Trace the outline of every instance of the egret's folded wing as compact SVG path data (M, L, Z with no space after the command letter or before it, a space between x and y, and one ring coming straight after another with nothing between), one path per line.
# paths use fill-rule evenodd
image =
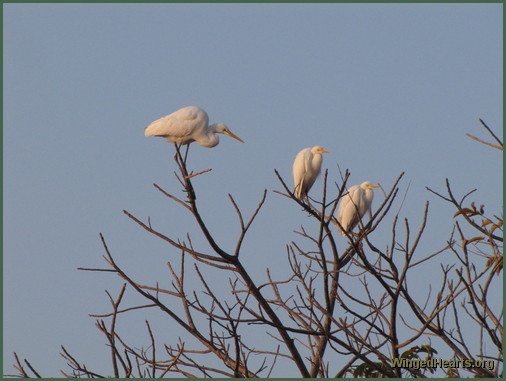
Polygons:
M297 155L294 161L293 168L294 185L296 189L295 188L296 192L299 196L301 194L305 175L307 171L307 158L308 150L303 148Z
M303 151L303 158L304 168L305 174L309 174L311 170L311 163L313 155L313 154L310 149L308 149Z
M351 199L353 203L354 218L353 222L353 226L356 226L358 224L362 217L365 213L366 209L365 196L365 192L360 186L356 188L351 196Z
M358 221L357 216L357 202L358 196L360 192L360 188L356 186L352 186L348 191L348 192L343 195L341 200L340 205L338 212L338 220L341 224L344 227L351 230L355 225Z
M194 106L188 106L173 113L154 121L150 125L145 128L145 136L162 136L185 137L190 135L195 132L195 129L208 124L208 117L206 112Z

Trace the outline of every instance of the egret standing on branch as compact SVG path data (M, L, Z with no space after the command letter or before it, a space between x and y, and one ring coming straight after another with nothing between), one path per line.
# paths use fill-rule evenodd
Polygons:
M329 151L325 150L320 146L313 146L315 147L302 149L297 155L293 164L293 175L295 188L294 193L298 199L302 199L309 192L320 172L322 161L322 153L328 153Z
M186 145L196 141L202 146L210 148L214 147L219 144L219 138L217 132L226 135L242 142L244 141L231 132L225 124L221 123L209 125L209 119L206 112L198 107L194 106L188 106L155 121L145 128L144 132L145 136L154 136L166 138L167 141L182 145Z
M372 189L380 186L378 185L372 185L368 180L359 185L352 186L342 198L338 212L337 220L342 226L341 232L343 236L346 236L346 232L350 233L353 229L367 212L370 212L370 210L374 195Z

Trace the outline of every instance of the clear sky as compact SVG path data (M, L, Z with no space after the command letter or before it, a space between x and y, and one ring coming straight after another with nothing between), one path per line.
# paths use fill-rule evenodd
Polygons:
M61 343L81 360L104 372L110 356L90 314L111 311L105 289L116 295L123 282L110 274L77 271L77 267L105 267L99 235L102 231L116 260L142 282L154 284L156 280L167 282L166 262L179 256L165 244L136 225L121 212L124 208L175 238L191 233L196 243L205 246L190 219L151 185L155 183L180 196L180 187L174 177L173 147L161 139L143 136L143 128L152 121L187 105L198 105L208 112L211 122L225 122L245 143L224 137L214 150L193 144L189 154L192 170L214 169L195 180L203 215L219 242L227 249L232 249L239 227L227 194L231 193L247 215L255 208L264 189L269 190L265 206L244 245L243 257L259 282L265 281L265 266L281 277L287 272L285 244L297 238L293 231L309 221L297 206L271 191L282 190L273 172L276 168L290 185L292 160L300 149L319 144L331 152L324 156L323 168L328 168L331 181L340 181L338 167L351 170L350 186L368 180L388 188L402 171L407 172L400 188L407 195L400 214L418 226L426 199L430 201L429 224L419 255L443 248L452 226L454 210L425 190L425 185L443 192L446 177L460 196L477 187L473 199L492 213L502 214L502 154L466 138L465 132L488 139L477 118L481 118L502 137L503 75L502 4L4 4L4 148L4 373L12 373L13 350L29 360L44 376L58 376L65 363L58 355ZM121 327L141 345L148 345L143 313L137 313ZM321 194L321 181L317 181L311 194ZM431 283L431 273L414 282ZM170 330L164 339L174 342L176 333ZM172 326L165 318L157 328ZM376 192L376 206L382 200L381 192Z

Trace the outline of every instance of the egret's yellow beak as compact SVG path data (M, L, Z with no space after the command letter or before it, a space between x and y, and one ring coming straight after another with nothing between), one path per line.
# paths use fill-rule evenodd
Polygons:
M230 131L228 130L224 132L224 134L241 142L244 143L244 141Z
M379 185L371 185L370 188L378 188L381 186Z
M323 153L330 153L330 151L323 149L320 151Z

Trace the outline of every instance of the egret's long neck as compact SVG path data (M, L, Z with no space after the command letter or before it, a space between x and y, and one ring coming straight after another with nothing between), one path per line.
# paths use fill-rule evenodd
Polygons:
M318 153L315 153L313 159L312 166L314 169L314 170L319 172L321 169L322 159L322 155Z
M211 148L216 146L219 142L219 138L216 132L217 126L217 124L213 124L209 126L208 127L206 133L203 135L201 139L199 139L199 144L206 147Z

